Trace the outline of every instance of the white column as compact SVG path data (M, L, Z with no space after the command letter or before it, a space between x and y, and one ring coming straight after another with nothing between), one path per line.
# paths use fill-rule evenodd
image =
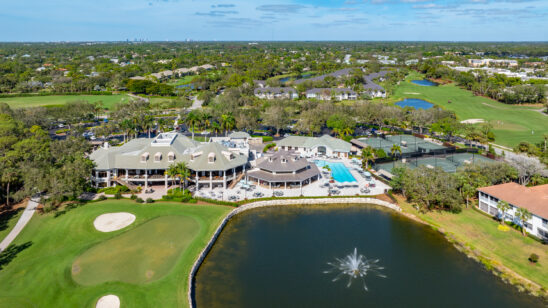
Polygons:
M213 189L212 184L213 184L212 181L212 171L209 171L210 175L209 173L210 177L210 190L212 190Z
M110 184L111 178L111 174L110 170L107 170L107 187L108 187L112 186Z
M167 191L168 185L168 176L166 171L164 175L165 177L165 188Z
M199 186L199 171L196 171L196 190L198 190Z
M128 175L129 169L125 169L126 173L125 176L125 180L128 180Z
M149 189L148 188L148 171L145 171L145 190Z
M223 173L223 188L225 189L227 188L226 181L226 170L224 170Z

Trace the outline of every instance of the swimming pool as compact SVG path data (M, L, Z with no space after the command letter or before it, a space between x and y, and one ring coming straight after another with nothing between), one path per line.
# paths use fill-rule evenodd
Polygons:
M338 182L356 182L356 180L352 175L348 169L343 163L337 162L328 162L321 160L317 160L313 162L320 168L322 168L327 165L330 167L333 179Z

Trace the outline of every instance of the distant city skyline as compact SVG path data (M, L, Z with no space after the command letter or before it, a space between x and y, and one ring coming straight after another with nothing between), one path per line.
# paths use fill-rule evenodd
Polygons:
M189 0L126 0L112 1L56 0L49 2L33 0L19 1L5 0L0 11L0 41L120 41L140 39L152 41L182 41L188 39L199 41L298 41L302 40L385 41L548 41L548 1L536 0L349 0L344 1L308 0L281 1L271 0L246 1L242 0L193 1Z

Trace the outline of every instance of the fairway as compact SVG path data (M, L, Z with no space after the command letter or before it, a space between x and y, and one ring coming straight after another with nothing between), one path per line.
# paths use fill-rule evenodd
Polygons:
M396 102L404 98L419 98L433 103L445 109L454 111L459 121L470 119L483 119L487 121L491 121L495 135L495 143L510 147L514 147L522 141L537 143L543 141L543 133L548 133L548 116L542 114L538 110L542 107L521 106L504 104L484 97L474 96L472 92L464 90L452 84L436 86L421 86L411 83L410 80L421 79L424 77L416 73L411 73L396 89L390 101Z
M3 102L8 104L12 108L19 108L43 106L50 106L63 105L69 102L80 101L84 100L90 103L101 102L105 108L110 109L117 103L129 101L129 97L124 94L114 94L112 95L68 95L40 96L22 97L4 98L0 98L0 103Z
M192 218L184 216L163 216L147 222L136 228L93 247L77 258L72 267L72 274L75 281L83 285L93 285L111 281L119 281L137 284L149 282L159 279L168 273L172 268L180 255L196 237L200 227L198 223Z
M56 217L52 214L36 214L14 242L19 251L13 260L0 271L0 307L94 307L97 300L104 295L113 294L119 297L123 307L187 307L188 275L195 259L208 242L221 220L233 208L219 205L188 205L170 202L157 202L153 204L139 204L129 200L108 200L83 205ZM130 212L136 216L136 222L122 230L106 233L97 231L93 225L94 219L99 215L114 212ZM75 261L81 263L80 274L73 278L72 272Z

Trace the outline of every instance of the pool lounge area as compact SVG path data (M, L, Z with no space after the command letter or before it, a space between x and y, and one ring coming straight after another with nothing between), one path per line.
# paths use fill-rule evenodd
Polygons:
M320 168L322 168L327 165L331 170L331 174L334 180L341 183L348 182L356 182L356 180L349 170L343 163L339 162L330 162L322 160L315 160L314 163Z

